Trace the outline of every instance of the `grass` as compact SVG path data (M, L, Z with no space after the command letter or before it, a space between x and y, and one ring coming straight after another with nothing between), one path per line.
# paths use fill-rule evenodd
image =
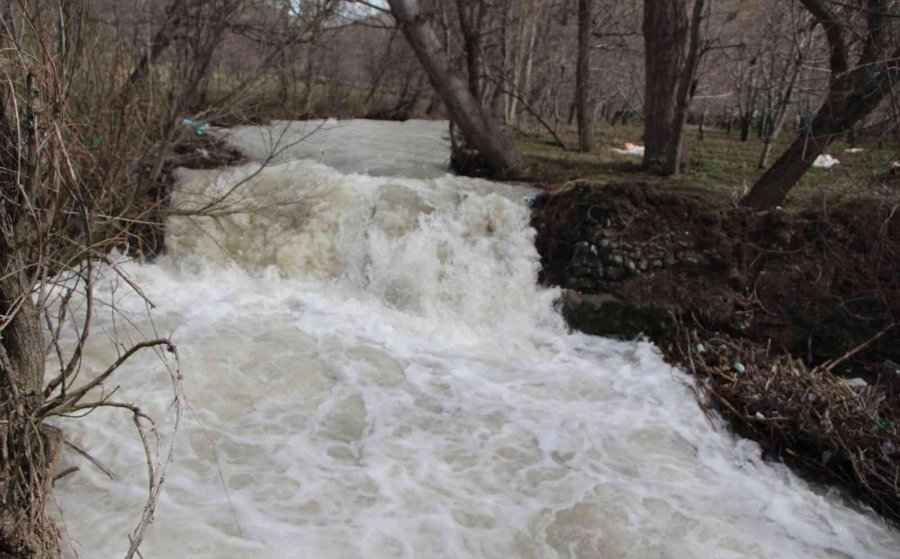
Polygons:
M516 138L528 161L522 178L527 181L551 185L580 180L595 182L616 182L639 181L695 190L699 187L709 192L711 199L726 205L740 198L763 173L757 166L763 143L753 135L749 142L741 142L737 129L729 136L722 130L707 130L703 141L698 140L695 127L689 128L686 140L685 170L679 178L663 178L644 172L639 157L614 154L610 148L623 147L626 142L642 144L642 127L638 125L601 125L595 131L599 146L591 153L581 153L571 148L578 143L574 128L563 129L559 135L571 149L563 149L543 130L521 131ZM863 153L845 153L846 143L839 140L826 151L841 161L841 165L828 169L813 168L789 194L785 206L795 208L821 202L824 194L830 203L861 196L900 199L900 180L883 180L892 162L900 159L900 145L885 143L880 147L860 142ZM787 129L776 143L770 162L774 161L795 137L793 131Z

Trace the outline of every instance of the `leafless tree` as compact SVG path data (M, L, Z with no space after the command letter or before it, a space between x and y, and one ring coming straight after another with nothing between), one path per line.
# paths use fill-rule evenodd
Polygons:
M813 119L794 142L755 184L743 201L745 205L759 209L768 209L781 204L790 190L810 168L817 157L837 138L878 107L893 89L900 74L900 6L890 0L860 0L839 3L820 0L799 0L824 30L829 47L831 76L825 100Z
M592 123L594 117L592 113L590 101L591 91L591 58L590 54L592 42L593 4L592 0L579 0L578 6L579 10L578 19L578 51L576 97L577 116L579 136L579 147L581 151L588 152L594 150L594 139Z
M442 98L453 123L461 129L468 144L478 152L494 175L502 176L510 173L522 164L522 156L517 146L483 109L479 99L474 96L469 86L447 62L447 58L441 45L429 22L425 19L416 0L389 0L391 10L404 34L426 72L432 85Z

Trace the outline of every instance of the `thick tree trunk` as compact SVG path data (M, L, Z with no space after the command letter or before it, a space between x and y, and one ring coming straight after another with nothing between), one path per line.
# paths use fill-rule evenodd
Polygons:
M668 176L676 176L680 174L684 150L685 133L690 106L695 93L696 83L696 77L702 56L701 47L701 28L705 6L705 0L695 0L691 19L689 44L687 57L678 77L678 85L675 103L675 112L670 140L671 144L666 148L666 159L661 174Z
M643 32L645 43L646 84L645 89L645 123L644 127L645 145L644 165L651 171L662 172L666 163L670 147L674 145L676 102L679 79L685 59L685 46L689 25L684 0L644 0Z
M814 161L831 141L828 135L819 135L814 132L807 136L798 137L794 142L757 182L743 201L744 205L758 209L770 209L782 204L788 192L812 166Z
M418 3L414 0L388 0L393 14L427 74L432 85L441 97L447 108L451 121L459 127L471 147L478 151L491 171L498 176L506 176L522 164L522 156L517 146L496 123L489 119L478 100L472 94L466 82L448 66L437 37L419 9Z
M0 313L6 322L0 341L0 448L3 458L0 462L0 556L21 559L46 559L58 556L58 533L45 514L50 485L61 443L60 431L34 423L33 412L43 403L42 384L44 369L44 350L38 314L31 299L30 287L23 272L14 272L0 281ZM4 258L3 271L15 270L12 262Z
M578 0L578 53L576 83L576 105L580 152L590 152L595 148L590 103L590 82L591 78L590 59L592 32L593 0Z
M4 111L7 101L0 96L0 194L5 201L0 206L0 558L43 559L58 556L58 533L44 512L61 441L59 431L40 424L33 413L43 404L43 384L45 355L39 314L32 299L33 286L29 274L34 273L26 249L36 245L34 225L25 210L37 196L32 180L17 184L15 172L19 158L32 161L35 154L15 131ZM36 176L33 171L28 176Z

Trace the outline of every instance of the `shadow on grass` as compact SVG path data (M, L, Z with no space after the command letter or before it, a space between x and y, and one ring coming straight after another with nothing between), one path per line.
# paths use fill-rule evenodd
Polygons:
M602 162L595 166L603 172L629 174L644 173L644 168L642 162L636 159L634 160L612 160Z

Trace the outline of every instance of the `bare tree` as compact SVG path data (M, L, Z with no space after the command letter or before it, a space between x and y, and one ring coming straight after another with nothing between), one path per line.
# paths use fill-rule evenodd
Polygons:
M773 14L767 17L766 26L762 34L766 52L761 53L760 65L764 74L763 85L763 108L761 127L763 144L757 168L766 169L775 141L780 134L794 98L800 77L812 43L812 31L807 13L798 14L793 4L786 6L779 2L773 7Z
M593 0L579 0L578 5L579 10L578 19L578 56L576 80L576 103L580 151L589 152L594 149L594 139L592 123L593 117L590 100L591 92L591 57L593 10Z
M478 152L491 172L499 176L508 175L522 164L522 156L517 146L495 122L484 111L479 100L473 95L468 85L448 64L439 41L430 25L423 15L416 0L388 0L391 10L408 41L426 72L432 85L442 98L453 123L461 129L468 144Z
M684 0L644 0L643 32L645 40L646 77L644 107L645 126L645 144L644 165L653 172L664 173L670 158L669 151L676 143L675 134L676 104L678 88L685 59L685 45L689 30L689 23Z
M661 174L673 176L680 174L684 150L684 140L690 104L696 92L698 72L704 52L704 47L701 43L702 39L702 26L705 18L708 18L706 0L694 0L687 47L687 55L679 74L675 100L675 112L672 125L673 129L669 139L671 143L666 150L666 160Z
M810 168L817 157L836 139L877 108L881 102L891 91L900 75L900 44L898 38L900 23L900 6L890 0L858 0L854 2L832 3L821 0L801 0L802 4L812 15L825 32L829 46L831 75L826 99L812 120L790 147L760 178L743 201L745 205L758 209L769 209L781 204L789 192ZM854 35L860 37L860 47L853 48Z

